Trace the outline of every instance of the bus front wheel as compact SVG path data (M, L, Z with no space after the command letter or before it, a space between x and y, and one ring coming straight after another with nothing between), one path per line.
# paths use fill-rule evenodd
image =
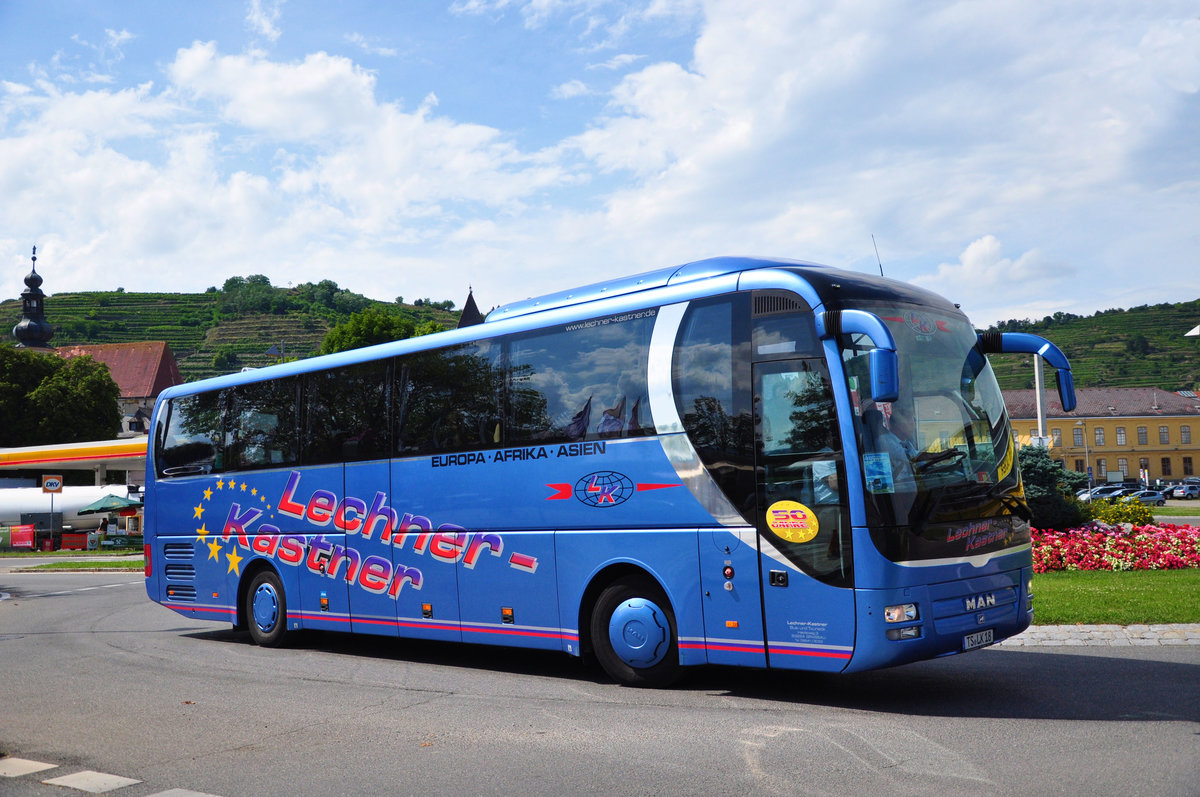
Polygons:
M668 601L659 589L643 580L626 578L613 583L600 594L590 620L591 639L596 657L605 672L622 684L643 687L667 686L679 677L678 650L674 618Z
M286 599L280 578L273 570L263 570L254 576L246 593L244 611L251 638L259 646L275 647L281 645L286 629Z

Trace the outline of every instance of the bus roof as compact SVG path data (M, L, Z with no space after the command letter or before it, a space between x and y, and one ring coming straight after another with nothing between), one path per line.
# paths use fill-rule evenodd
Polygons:
M716 257L642 273L510 303L499 307L489 313L485 321L492 322L606 298L610 298L727 274L756 269L786 266L821 267L817 264L800 261L743 257Z

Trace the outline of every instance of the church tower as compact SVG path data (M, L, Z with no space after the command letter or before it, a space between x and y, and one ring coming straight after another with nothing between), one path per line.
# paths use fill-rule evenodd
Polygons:
M25 277L24 282L27 287L22 293L22 319L11 331L18 341L17 348L52 349L48 342L53 335L53 329L45 318L45 296L40 287L43 281L42 277L36 273L36 247L34 245L32 259L33 263L30 274Z

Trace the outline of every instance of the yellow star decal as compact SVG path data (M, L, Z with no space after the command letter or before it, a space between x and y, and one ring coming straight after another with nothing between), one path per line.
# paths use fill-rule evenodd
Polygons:
M218 540L214 539L213 541L206 544L209 549L209 560L215 560L219 561L219 554L222 546Z
M224 486L225 482L223 480L219 479L217 483L217 488L220 490L224 488Z
M204 509L202 505L197 505L194 509L194 519L201 519Z
M257 488L252 488L251 490L251 494L253 495L257 495L258 493Z
M198 529L196 531L199 541L204 542L206 537L209 532L205 527L203 523L202 526Z
M238 554L235 547L234 550L226 554L229 564L228 572L234 573L236 575L240 575L239 565L243 557Z
M203 493L206 500L211 500L212 492L211 488L206 488Z
M241 491L246 491L247 485L247 484L243 482L240 487Z

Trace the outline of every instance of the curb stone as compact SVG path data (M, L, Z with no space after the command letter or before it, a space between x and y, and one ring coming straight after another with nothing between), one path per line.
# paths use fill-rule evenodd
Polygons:
M1115 625L1082 625L1035 625L1018 635L997 644L1002 647L1049 646L1119 646L1200 645L1200 624L1166 624L1121 626Z

